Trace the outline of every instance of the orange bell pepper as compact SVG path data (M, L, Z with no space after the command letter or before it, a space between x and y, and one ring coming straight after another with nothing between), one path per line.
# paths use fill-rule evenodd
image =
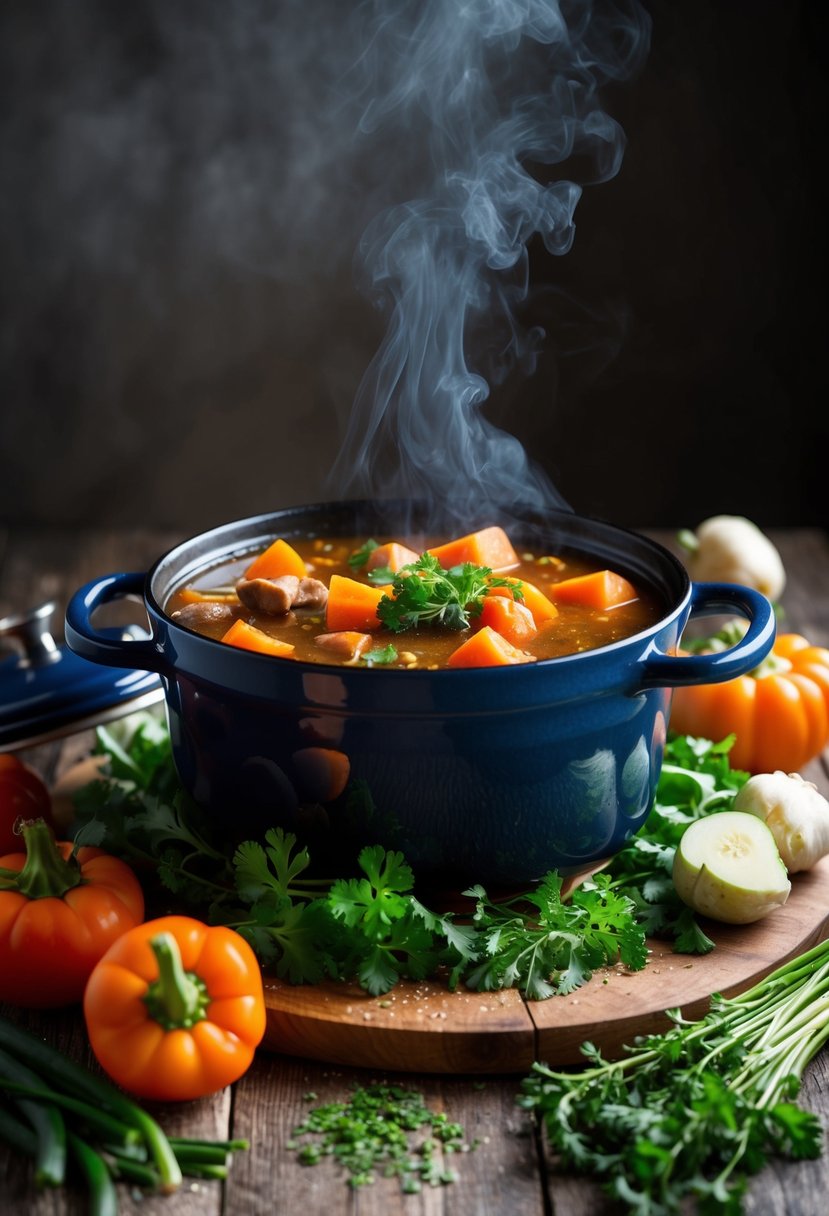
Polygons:
M720 684L683 687L674 691L670 722L671 729L682 734L697 735L718 741L733 733L737 737L728 758L735 767L754 773L775 771L795 772L820 753L829 741L829 649L810 645L806 638L796 634L782 634L776 639L772 652L754 672Z
M48 824L40 819L23 823L21 831L26 850L0 856L0 999L25 1008L54 1007L81 1001L87 979L100 958L121 934L139 924L144 916L144 896L136 876L124 862L93 847L80 848L74 857L72 842L56 842Z
M115 1082L138 1097L156 1101L185 1101L213 1093L238 1079L248 1069L266 1028L266 1015L260 967L252 950L240 935L225 926L209 926L186 916L169 916L146 922L120 937L92 971L84 997L84 1012L90 1044L101 1066Z

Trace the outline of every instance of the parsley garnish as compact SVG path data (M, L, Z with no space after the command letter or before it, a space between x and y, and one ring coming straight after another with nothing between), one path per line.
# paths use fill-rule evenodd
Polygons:
M641 1216L685 1212L687 1198L696 1198L698 1212L738 1215L747 1185L746 1175L759 1171L770 1154L804 1158L820 1156L823 1134L818 1118L787 1100L796 1094L806 1066L826 1040L829 1011L829 942L823 942L735 998L712 997L711 1011L698 1022L683 1021L679 1010L668 1011L674 1025L665 1033L637 1040L618 1061L606 1062L592 1044L582 1044L587 1066L581 1071L558 1072L538 1062L525 1082L518 1103L542 1116L549 1141L562 1166L600 1179L609 1193Z
M589 887L576 888L569 903L561 902L561 877L550 872L534 891L496 905L489 902L482 887L475 887L464 893L477 899L474 921L483 945L483 958L465 978L471 988L482 990L516 987L532 999L542 1000L557 994L566 994L588 981L596 967L620 960L634 971L644 967L647 957L644 935L633 918L631 900L610 890L609 880L600 874ZM532 914L525 911L524 904L532 905Z
M378 604L377 615L386 627L397 632L426 625L439 625L455 631L469 628L471 617L480 615L487 589L493 586L509 586L518 600L522 598L520 582L493 576L491 569L466 562L445 570L434 555L425 552L416 561L405 566L394 576L391 595L384 595Z
M448 1120L447 1114L431 1112L418 1092L396 1085L375 1084L354 1087L348 1101L328 1103L311 1109L286 1146L296 1152L299 1163L310 1166L332 1157L347 1171L349 1185L358 1187L373 1183L379 1170L384 1177L398 1176L403 1194L420 1193L423 1183L435 1186L457 1182L457 1173L443 1160L443 1156L475 1149L477 1143L465 1144L463 1127ZM418 1144L413 1141L417 1132L422 1132Z

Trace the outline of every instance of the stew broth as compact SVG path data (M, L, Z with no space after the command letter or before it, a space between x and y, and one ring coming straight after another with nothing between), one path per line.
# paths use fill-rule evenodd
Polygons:
M460 664L449 660L460 646L482 628L482 620L473 612L463 630L430 623L395 632L376 621L362 629L332 630L324 602L303 606L300 600L284 611L266 610L240 601L238 587L260 554L250 552L206 571L191 583L174 591L164 610L179 623L217 641L232 641L226 635L233 626L259 641L230 643L265 651L270 638L291 659L320 664L436 669ZM519 549L508 566L492 567L494 576L525 582L554 604L552 619L534 620L535 631L513 643L519 656L505 662L531 662L604 646L650 627L662 616L662 606L640 587L627 586L633 598L605 607L576 601L559 586L603 569L596 561L572 554L532 553ZM355 567L355 555L366 547L365 536L292 540L285 547L301 560L309 585L318 580L327 596L333 575L391 594L391 572L386 582L380 569L372 581L366 568ZM346 632L365 639L339 651L329 648L331 635ZM490 594L521 601L508 587L492 588ZM390 537L369 542L383 547L400 539ZM410 544L416 558L428 545Z

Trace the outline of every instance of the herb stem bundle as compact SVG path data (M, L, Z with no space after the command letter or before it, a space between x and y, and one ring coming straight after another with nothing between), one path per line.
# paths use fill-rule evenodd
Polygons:
M679 1212L685 1196L696 1196L702 1211L738 1212L749 1174L761 1168L769 1153L811 1158L820 1154L822 1130L815 1116L786 1100L797 1094L805 1067L829 1038L829 940L785 964L741 995L729 998L713 996L710 1012L698 1021L685 1021L677 1010L670 1013L674 1024L667 1032L638 1040L619 1061L605 1061L590 1043L582 1047L591 1065L578 1073L556 1071L539 1062L525 1082L518 1102L542 1116L552 1146L566 1166L601 1177L610 1193L644 1216Z

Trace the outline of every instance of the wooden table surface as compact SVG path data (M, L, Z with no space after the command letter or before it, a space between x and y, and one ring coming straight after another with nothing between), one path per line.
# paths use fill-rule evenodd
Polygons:
M419 1090L430 1107L463 1124L468 1138L482 1141L478 1150L454 1158L460 1181L445 1187L425 1189L420 1195L401 1195L396 1181L380 1179L373 1185L353 1192L331 1162L305 1169L285 1145L310 1104L347 1098L349 1083L385 1079L366 1072L260 1052L249 1072L236 1085L209 1099L155 1110L169 1134L248 1138L252 1149L235 1155L228 1181L187 1184L175 1196L132 1195L126 1185L119 1188L121 1212L153 1216L190 1216L318 1213L392 1216L396 1213L460 1216L607 1216L616 1211L592 1183L557 1174L545 1154L543 1140L514 1103L521 1075L502 1077L385 1075ZM71 592L94 576L121 570L141 570L182 537L176 534L42 529L0 530L0 617L54 598L62 611ZM818 530L770 531L782 555L789 579L783 602L786 628L804 633L817 643L829 646L829 536ZM744 1210L756 1216L822 1216L829 1208L829 1151L819 1161L800 1163L774 1162L753 1180ZM29 1163L0 1146L0 1212L10 1216L73 1216L87 1210L82 1189L37 1193L31 1183ZM39 1033L76 1059L91 1063L79 1012L32 1013L0 1007L2 1013ZM89 751L92 736L87 732L24 751L20 756L53 780ZM829 1124L829 1050L825 1049L809 1067L801 1093L801 1102ZM829 793L829 754L803 772ZM671 538L651 533L668 544Z

